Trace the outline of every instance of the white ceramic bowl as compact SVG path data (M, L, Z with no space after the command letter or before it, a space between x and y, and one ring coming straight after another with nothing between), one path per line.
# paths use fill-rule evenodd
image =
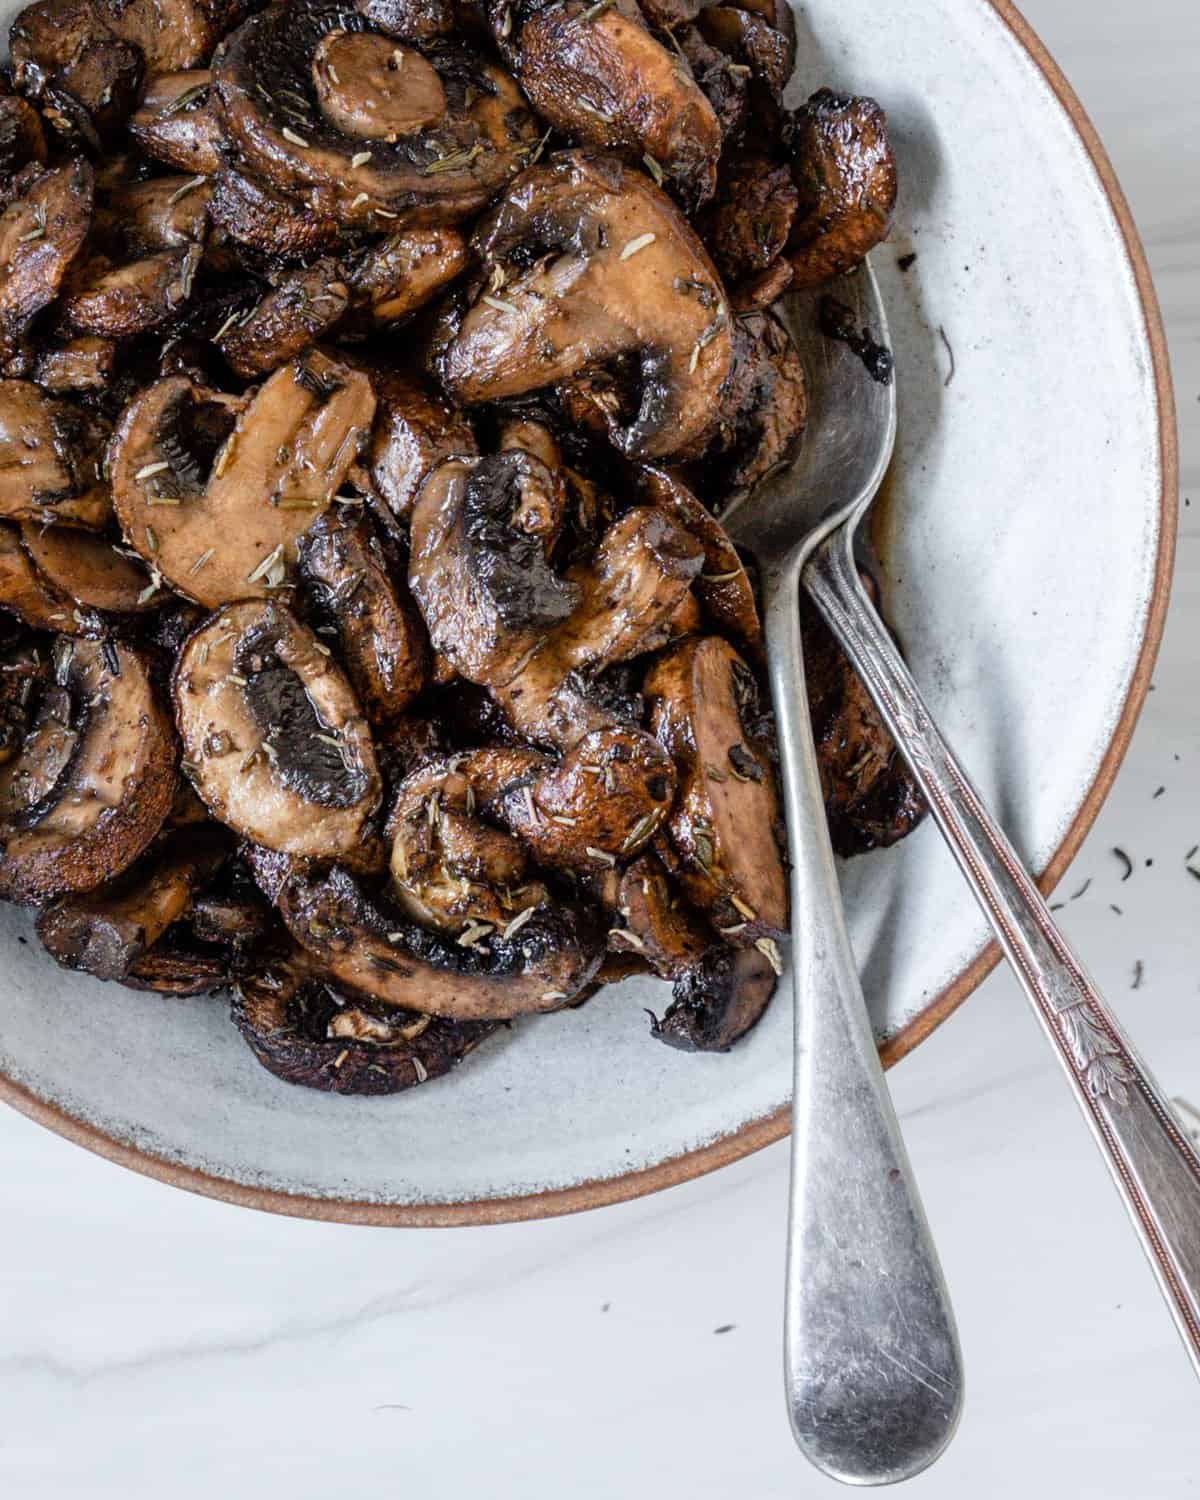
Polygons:
M865 0L809 0L801 12L797 99L823 84L877 96L888 110L903 177L896 231L874 258L889 306L898 366L901 438L884 522L888 604L932 708L1032 866L1054 878L1065 866L1108 789L1146 688L1165 608L1173 538L1175 483L1170 386L1153 294L1128 213L1099 144L1060 74L1010 6L985 0L921 0L893 9ZM642 981L608 989L578 1012L527 1021L491 1040L455 1074L398 1098L341 1100L282 1084L258 1066L228 1021L224 1001L169 1001L63 973L30 941L28 918L6 907L0 917L5 989L0 1014L0 1093L18 1108L94 1150L182 1186L275 1211L380 1223L475 1222L554 1213L616 1200L707 1170L783 1134L790 1081L790 1006L786 984L760 1026L729 1056L685 1056L650 1040L643 1007L663 1008L664 987ZM985 928L931 826L898 847L843 867L846 906L881 1042L894 1057L920 1039L986 973Z

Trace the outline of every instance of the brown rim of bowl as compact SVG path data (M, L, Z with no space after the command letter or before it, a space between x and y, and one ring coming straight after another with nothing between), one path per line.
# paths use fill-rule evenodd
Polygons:
M655 1192L711 1172L783 1138L789 1132L788 1108L778 1110L704 1146L637 1171L520 1196L440 1204L398 1205L306 1196L238 1184L122 1144L0 1074L0 1099L67 1139L125 1167L183 1189L234 1204L295 1217L375 1226L440 1227L501 1223L550 1217L609 1205ZM1115 731L1092 784L1068 832L1038 880L1043 893L1052 890L1072 861L1108 794L1124 758L1149 687L1163 632L1173 567L1177 525L1178 458L1173 389L1161 314L1142 243L1107 153L1075 93L1039 38L1010 0L988 0L1046 80L1072 122L1101 181L1122 235L1139 293L1154 370L1158 412L1161 477L1159 543L1153 592L1138 660ZM882 1047L884 1065L890 1067L918 1045L962 1003L999 962L999 949L992 942L912 1021Z

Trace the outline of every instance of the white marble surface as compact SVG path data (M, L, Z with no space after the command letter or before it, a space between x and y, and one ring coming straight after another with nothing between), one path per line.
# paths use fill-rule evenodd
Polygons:
M383 1232L265 1217L179 1193L95 1159L7 1111L0 1115L0 1493L60 1497L322 1496L334 1491L587 1500L617 1495L760 1500L833 1493L791 1451L779 1390L779 1317L787 1157L784 1145L659 1197L572 1219L484 1230ZM963 1426L946 1458L910 1488L923 1497L1087 1496L1087 1500L1172 1500L1200 1493L1200 1395L1099 1163L1014 984L1000 974L891 1078L957 1304L970 1386ZM1027 0L1025 9L1082 95L1114 159L1148 246L1171 337L1181 416L1185 507L1175 599L1155 689L1114 794L1061 893L1092 883L1064 920L1170 1091L1200 1104L1200 886L1184 872L1184 856L1200 839L1200 719L1195 708L1200 626L1200 12L1192 0L1095 5L1089 0ZM1127 883L1109 850L1119 843L1138 861Z

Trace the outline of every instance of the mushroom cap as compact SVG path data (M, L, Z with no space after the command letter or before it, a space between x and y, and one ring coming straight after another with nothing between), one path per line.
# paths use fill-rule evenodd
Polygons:
M412 226L370 246L351 269L350 278L355 301L366 305L370 327L389 328L419 309L464 271L469 261L468 246L461 232L454 226Z
M257 844L289 856L371 863L376 857L371 820L380 803L381 783L369 729L347 680L315 635L274 600L246 600L221 609L190 637L178 659L172 682L176 719L192 784L215 817Z
M266 258L303 258L329 250L340 242L340 225L324 211L318 211L275 192L240 172L227 168L216 173L208 214L213 224L233 241Z
M129 135L148 157L184 172L214 174L224 165L220 151L223 135L215 105L210 96L212 76L208 69L195 69L160 75L150 81L139 106L128 121Z
M229 37L213 71L227 136L255 177L276 190L302 199L345 224L376 228L394 226L394 221L452 222L477 212L519 167L538 139L536 126L515 83L501 69L454 43L424 43L418 74L435 73L445 98L445 110L433 124L416 126L393 141L346 132L347 118L329 104L341 94L340 74L317 55L327 37L378 36L365 17L332 0L301 0L291 5L275 5L246 22Z
M421 485L434 468L445 459L457 455L472 457L478 452L474 433L467 418L421 377L401 371L371 367L370 374L378 403L368 460L371 484L399 521L408 522Z
M231 400L181 377L170 377L147 388L126 408L113 439L109 463L114 504L128 542L178 590L212 609L230 600L270 596L295 569L297 539L331 502L369 432L375 405L368 378L344 363L313 350L273 374L248 400ZM156 539L150 546L146 526Z
M268 373L303 353L308 346L334 331L349 306L349 290L343 279L340 264L331 257L281 272L273 288L245 316L231 324L215 341L232 370L246 380Z
M114 642L64 641L57 658L58 683L69 712L67 731L73 743L61 771L37 806L16 818L10 814L0 830L0 896L20 902L40 902L64 893L88 890L120 874L142 854L161 827L171 805L177 781L175 744L169 720L157 698L146 662L131 648ZM37 749L28 743L21 755L3 771L9 787L19 781L26 758L34 759Z
M86 161L76 160L66 165L48 169L32 166L16 178L13 193L0 216L0 344L14 347L33 317L56 297L68 270L84 243L91 222L94 192L93 171Z
M19 380L0 380L0 515L19 520L58 521L99 528L112 519L112 504L106 487L99 483L99 449L104 436L103 427L85 408L48 396L35 384Z
M684 1051L726 1052L760 1020L778 984L778 974L767 956L754 948L735 949L714 944L699 962L687 968L675 979L673 1002L661 1020L652 1019L652 1035L669 1045Z
M476 231L473 244L497 292L483 291L435 356L436 372L451 395L468 404L495 401L569 381L584 370L626 356L637 365L641 389L634 421L610 432L615 444L631 456L656 457L684 449L710 429L731 361L728 309L720 278L696 235L671 200L646 177L614 158L569 151L521 174Z

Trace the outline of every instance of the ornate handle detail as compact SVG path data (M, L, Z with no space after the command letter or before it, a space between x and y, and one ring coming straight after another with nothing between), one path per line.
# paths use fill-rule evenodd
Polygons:
M842 526L818 547L804 569L803 581L848 654L909 763L936 820L1059 1055L1137 1229L1198 1373L1200 1369L1200 1159L1177 1123L1163 1095L1055 923L1042 896L933 721L896 646L861 585L853 557L851 528Z

